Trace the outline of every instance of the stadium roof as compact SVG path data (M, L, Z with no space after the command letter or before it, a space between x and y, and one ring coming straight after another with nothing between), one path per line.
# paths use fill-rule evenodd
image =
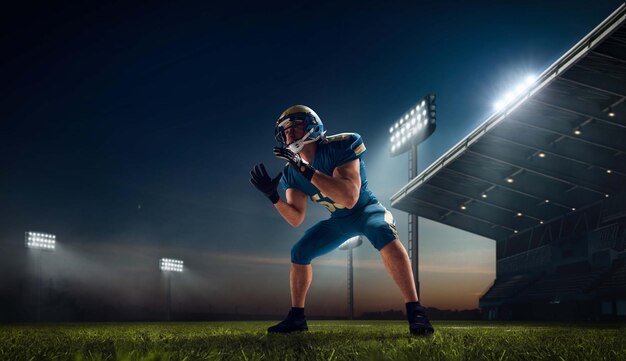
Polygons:
M504 239L575 211L583 209L614 195L626 191L626 17L626 7L623 3L619 8L538 77L534 83L502 109L498 111L394 195L391 199L393 207L423 217L493 239Z

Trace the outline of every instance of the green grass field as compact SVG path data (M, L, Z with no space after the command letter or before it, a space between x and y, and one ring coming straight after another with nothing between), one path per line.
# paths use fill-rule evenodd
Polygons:
M410 337L404 321L309 321L309 333L289 335L266 335L265 328L273 322L142 323L36 325L0 325L0 360L355 360L590 360L626 360L626 328L618 326L590 325L470 322L434 322L437 334L424 338Z

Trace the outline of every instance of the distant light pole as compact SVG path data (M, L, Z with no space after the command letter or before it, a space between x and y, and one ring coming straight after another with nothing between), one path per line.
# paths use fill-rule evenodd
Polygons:
M37 293L37 322L41 322L41 294L42 272L42 251L52 251L55 249L56 241L56 236L51 234L29 231L25 233L25 247L38 250L38 270Z
M166 258L161 258L159 263L161 271L165 272L167 276L167 292L166 296L167 310L167 320L170 321L171 319L171 272L183 272L183 261L174 259Z
M349 239L340 245L339 249L348 251L348 305L349 319L353 320L354 316L353 287L353 249L361 245L362 243L362 236L356 236Z
M390 156L396 156L409 151L409 181L418 176L418 145L426 139L435 131L436 125L436 106L435 102L436 98L434 94L428 94L418 104L410 109L404 114L400 118L389 130L390 136ZM420 289L419 283L418 254L418 216L409 212L408 227L408 251L411 261L416 290L419 297Z

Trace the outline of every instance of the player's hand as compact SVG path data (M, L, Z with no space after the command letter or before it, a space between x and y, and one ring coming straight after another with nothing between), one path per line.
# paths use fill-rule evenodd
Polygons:
M277 203L280 198L277 191L277 187L282 176L282 171L273 179L270 178L262 162L260 164L255 166L251 172L250 171L251 177L250 182L260 191L268 197L273 204Z
M290 164L308 180L310 181L313 176L316 170L298 154L294 153L288 149L280 147L274 147L273 152L276 157L287 160Z

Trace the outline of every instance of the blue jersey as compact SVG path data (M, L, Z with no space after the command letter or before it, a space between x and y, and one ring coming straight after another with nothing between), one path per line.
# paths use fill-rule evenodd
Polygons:
M366 148L360 135L353 133L343 133L327 137L318 144L312 166L317 170L331 177L335 168L355 159L359 159L361 184L359 198L355 206L351 209L347 209L345 206L335 202L329 198L297 171L287 164L285 167L280 183L283 189L294 188L301 191L310 197L312 201L324 205L331 213L331 217L341 217L349 215L359 211L365 206L369 204L379 202L367 187L367 179L364 162L361 158L366 152Z

